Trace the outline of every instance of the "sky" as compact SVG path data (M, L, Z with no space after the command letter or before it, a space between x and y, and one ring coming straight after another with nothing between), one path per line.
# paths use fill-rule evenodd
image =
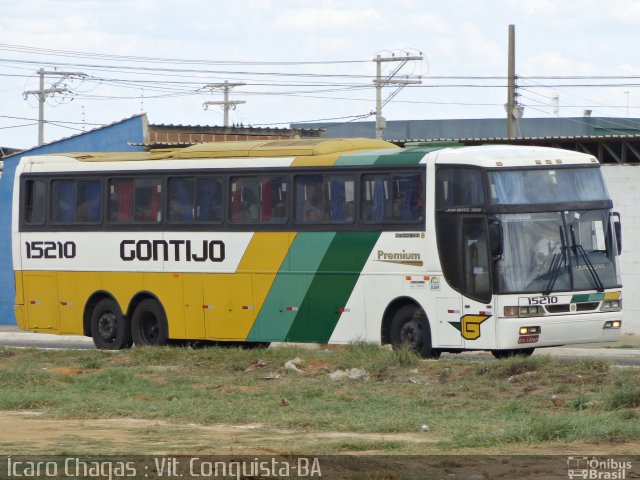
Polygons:
M230 124L286 128L292 123L317 121L342 122L374 120L376 58L424 57L420 60L381 62L383 79L400 67L392 79L415 82L396 92L396 84L382 87L383 117L392 120L504 117L507 98L508 25L515 25L515 55L518 101L524 108L523 117L581 117L586 109L595 116L634 117L640 114L640 1L634 0L327 0L178 0L0 0L0 147L28 148L37 144L38 103L36 95L24 93L39 89L38 69L45 69L45 88L58 90L47 95L44 109L46 143L146 112L151 124L223 125L222 107L204 103L223 100L222 89L214 86L223 82L243 83L230 89L229 99L240 102L229 112Z

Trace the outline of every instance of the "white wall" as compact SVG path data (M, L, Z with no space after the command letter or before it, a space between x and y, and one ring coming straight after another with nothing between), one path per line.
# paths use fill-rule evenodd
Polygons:
M603 171L607 186L614 203L614 211L620 212L622 219L622 248L621 265L623 289L623 307L624 315L623 332L640 334L640 166L620 165L604 165Z

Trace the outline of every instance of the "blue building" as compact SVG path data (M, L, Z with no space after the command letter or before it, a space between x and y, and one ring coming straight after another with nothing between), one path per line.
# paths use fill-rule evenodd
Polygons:
M147 129L147 120L145 114L140 114L113 124L27 150L3 158L4 169L0 179L0 253L0 319L0 324L15 324L14 307L14 297L15 293L11 249L11 225L13 188L15 169L22 157L35 155L68 152L101 151L105 152L122 151L142 151Z

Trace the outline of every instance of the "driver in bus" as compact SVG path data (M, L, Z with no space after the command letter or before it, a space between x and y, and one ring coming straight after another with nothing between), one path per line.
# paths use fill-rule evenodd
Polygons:
M551 238L544 237L537 241L534 247L534 257L533 261L534 265L534 273L538 276L547 273L551 263L554 254L559 253L559 244Z

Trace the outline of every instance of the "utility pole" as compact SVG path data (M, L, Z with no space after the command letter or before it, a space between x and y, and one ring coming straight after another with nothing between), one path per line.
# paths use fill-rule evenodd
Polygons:
M506 106L507 114L507 138L511 139L515 137L515 117L514 115L516 106L515 81L515 25L509 25L508 30L508 97Z
M386 120L382 115L382 107L385 105L403 89L406 85L423 83L421 80L399 79L394 80L393 78L408 61L419 60L424 60L422 55L415 56L385 57L378 55L373 60L376 64L376 79L373 81L376 87L376 111L375 109L376 118L375 139L383 139L383 132L386 127ZM393 71L383 79L381 71L382 71L381 64L384 62L402 62ZM396 85L399 87L382 103L382 87L388 85Z
M26 100L28 95L34 95L38 98L39 106L38 133L38 147L44 144L44 106L47 96L57 93L65 93L70 91L65 88L59 88L55 87L44 89L45 75L63 77L56 83L58 84L65 78L73 76L78 76L82 77L86 74L79 72L46 71L42 68L38 70L39 77L39 89L26 91L22 94Z
M229 92L233 87L246 85L243 83L229 83L227 80L223 83L213 84L209 84L204 87L207 88L222 88L224 95L224 101L210 101L204 102L203 107L204 105L205 111L209 105L221 105L224 113L224 126L227 127L229 126L229 109L235 109L236 105L246 103L246 101L237 101L239 100L231 101L229 99Z

